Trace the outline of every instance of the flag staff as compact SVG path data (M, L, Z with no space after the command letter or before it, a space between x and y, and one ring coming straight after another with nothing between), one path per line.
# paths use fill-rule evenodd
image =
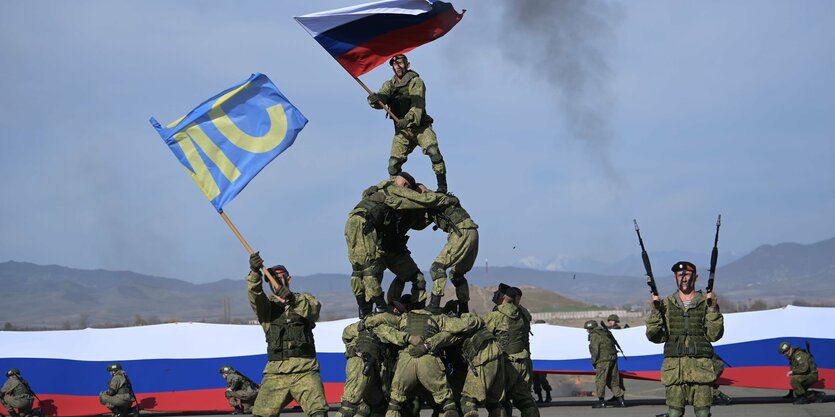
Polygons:
M231 229L236 236L243 245L251 256L254 252L245 239L238 230L225 213L224 211L220 210L219 213L222 218ZM275 294L278 290L279 286L277 282L270 272L268 268L262 265L262 270L269 281L271 285L273 291Z

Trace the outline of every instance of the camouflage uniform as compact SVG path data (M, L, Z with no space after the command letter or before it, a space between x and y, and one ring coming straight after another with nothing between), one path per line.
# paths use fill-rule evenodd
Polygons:
M477 258L479 241L478 226L471 218L467 211L461 207L460 203L428 212L429 219L448 235L447 242L433 263L430 269L430 274L433 281L432 294L430 305L431 309L437 309L444 294L447 280L446 270L450 268L451 281L456 291L456 297L459 303L459 312L463 313L468 311L469 289L465 274L471 270Z
M0 390L0 401L11 416L19 415L21 417L27 417L31 415L32 408L34 400L32 392L24 378L18 374L11 374Z
M288 294L288 303L284 304L268 298L263 291L261 273L252 272L247 276L248 292L248 299L259 323L265 332L268 358L259 392L252 411L254 415L265 417L274 417L280 415L280 410L292 400L297 400L307 417L324 417L328 409L318 363L312 331L319 316L321 306L314 296L308 293L296 294L283 287Z
M224 374L224 378L227 383L227 388L225 391L225 396L229 405L237 410L241 410L244 414L250 414L254 403L258 394L258 388L253 382L236 371L232 371Z
M371 301L381 306L385 305L381 283L385 266L393 267L398 280L414 280L413 285L420 287L420 280L423 276L405 248L405 230L402 235L390 232L399 222L398 210L423 210L445 206L458 201L453 197L434 192L421 193L395 184L393 180L387 180L367 189L363 194L363 199L349 214L345 230L349 261L352 266L351 288L361 307ZM393 249L389 257L384 258L384 247Z
M815 362L809 353L805 350L798 347L795 347L790 357L790 365L791 373L790 383L795 396L799 399L804 398L810 399L815 397L815 394L808 389L818 381L819 375Z
M624 393L620 386L616 347L612 338L606 330L598 326L590 330L588 337L592 363L595 369L595 390L596 396L600 399L605 398L605 390L607 386L617 398L623 397Z
M381 381L381 367L384 357L384 345L372 330L359 325L362 322L356 322L349 325L343 330L342 339L346 349L346 380L337 417L352 417L358 413L362 415L367 407L368 413L377 416L381 416L385 413L387 405Z
M437 352L430 352L421 356L413 357L409 349L402 349L399 355L390 393L390 401L386 417L400 417L402 409L411 395L420 386L426 388L432 396L435 403L442 407L445 417L457 416L456 405L445 374L445 367L441 359L437 356ZM376 315L366 318L366 325L375 327L375 331L384 341L401 346L407 346L410 342L410 338L418 340L424 345L423 341L442 331L462 331L472 330L466 327L462 328L452 327L448 322L450 318L443 315L434 315L426 310L421 309L411 311L402 315L396 328L383 324L377 326Z
M426 113L425 104L425 86L423 81L416 72L409 70L400 79L396 75L386 82L376 94L381 101L389 106L392 113L407 124L406 133L395 126L395 135L393 139L388 167L389 174L393 176L400 172L409 155L416 146L420 146L424 154L428 155L432 164L432 168L438 178L439 186L445 192L446 184L446 169L444 161L439 149L436 135L432 128L433 119ZM380 110L380 105L369 97L369 105Z
M726 365L720 356L714 353L712 360L716 378L712 386L712 390L713 404L728 405L731 403L731 398L722 392L719 387L718 379L722 374Z
M652 343L664 343L664 358L661 371L661 379L666 388L666 402L669 408L669 417L679 417L683 415L685 405L692 404L697 417L706 417L710 415L710 407L712 403L712 385L716 377L712 359L714 353L711 343L720 339L724 331L723 317L715 300L712 306L708 307L706 299L699 290L686 308L676 292L662 300L661 311L653 310L646 320L646 336Z
M104 405L116 414L125 413L131 406L135 399L131 383L124 370L120 369L114 372L108 384L108 389L100 394L100 403Z
M469 313L465 313L459 318L451 318L447 320L447 328L461 335L455 336L447 331L439 333L427 339L427 343L432 347L432 351L436 352L448 346L460 344L466 368L466 372L460 395L460 407L464 417L478 417L478 404L484 404L490 417L502 417L504 410L501 405L504 398L505 383L503 353L495 337L485 326L483 320ZM474 329L465 331L461 329Z
M496 336L500 346L506 355L503 358L505 373L505 401L512 401L513 405L521 411L521 417L539 417L539 412L531 391L531 380L532 366L529 349L530 313L515 304L507 303L496 306L485 318L486 327Z

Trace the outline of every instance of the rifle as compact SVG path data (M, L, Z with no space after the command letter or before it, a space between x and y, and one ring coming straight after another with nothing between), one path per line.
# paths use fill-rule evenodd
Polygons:
M33 396L40 404L40 399L37 395L31 388L27 381L20 375L18 373L17 377L19 380L24 386ZM807 345L808 347L808 343L807 341Z
M459 238L462 234L461 230L457 226L446 214L439 210L434 214L441 220L445 221L449 224L451 229ZM433 226L433 231L437 231L439 227L437 224Z
M719 214L716 224L716 228L714 244L711 254L710 267L709 272L710 272L708 281L705 292L710 294L713 290L714 280L716 270L716 266L718 258L718 244L719 230L721 223L721 214Z
M600 323L601 327L603 328L614 343L616 347L626 361L628 359L617 341L612 333L603 320L601 320Z
M650 288L651 295L655 296L659 296L659 295L652 271L652 267L640 233L640 230L636 220L633 219L634 226L638 237L640 246L642 250L641 254L643 263L645 268L647 280L647 284ZM654 301L655 306L660 310L660 301Z
M807 339L807 341L805 341L806 350L809 355L813 357L813 356L810 349L810 344Z

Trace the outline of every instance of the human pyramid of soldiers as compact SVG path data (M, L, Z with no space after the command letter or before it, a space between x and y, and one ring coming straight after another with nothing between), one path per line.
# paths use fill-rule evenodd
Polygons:
M388 167L389 178L364 190L356 207L349 212L345 234L352 271L350 283L358 305L358 321L345 327L342 336L346 351L346 379L338 417L418 417L423 402L431 406L434 414L446 417L478 417L478 407L486 408L490 417L510 417L513 406L525 417L539 417L539 410L531 392L531 382L545 389L550 402L550 389L543 374L533 372L530 350L531 314L521 304L522 290L501 283L493 294L494 309L482 317L470 313L467 275L476 260L479 240L478 227L456 197L447 192L446 168L425 104L425 85L404 54L394 55L389 62L394 74L377 93L368 95L368 104L377 109L387 108L393 115L395 130ZM265 333L268 359L260 386L228 364L219 369L227 384L225 395L234 414L251 413L256 416L274 417L294 399L309 417L326 417L328 409L313 334L322 304L311 294L290 291L292 277L283 264L266 268L276 280L269 297L263 290L263 260L257 251L250 256L250 272L246 278L250 305ZM661 371L669 417L682 417L686 405L692 405L697 417L708 417L713 403L729 404L730 398L719 391L716 382L725 365L710 345L724 335L724 321L713 291L696 291L697 272L694 263L683 261L672 266L678 291L663 299L653 294L651 314L646 318L646 336L652 343L664 343L664 360ZM616 342L610 329L619 329L617 316L609 316L608 324L591 320L585 322L595 374L595 408L625 407L624 388L618 372ZM777 351L789 359L791 370L789 374L795 405L821 401L823 395L808 388L818 381L818 372L810 352L783 341ZM424 229L430 225L447 233L447 242L430 267L432 288L427 301L425 278L407 249L408 231ZM133 388L121 365L113 362L107 369L112 378L99 400L118 417L139 415ZM12 417L30 417L35 395L17 368L7 371L8 379L0 390L0 401ZM437 177L437 191L432 191L401 168L417 145L428 156ZM448 277L455 289L456 299L441 305ZM385 295L380 285L386 268L396 275ZM403 295L407 281L412 284L410 294ZM606 387L614 394L604 401Z

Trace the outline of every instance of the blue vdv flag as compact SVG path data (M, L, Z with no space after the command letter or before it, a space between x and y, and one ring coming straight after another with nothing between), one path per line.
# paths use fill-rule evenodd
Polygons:
M308 121L264 74L254 73L249 79L222 92L201 104L185 116L163 127L152 116L151 123L218 212L230 201L271 161L294 143L296 137Z

